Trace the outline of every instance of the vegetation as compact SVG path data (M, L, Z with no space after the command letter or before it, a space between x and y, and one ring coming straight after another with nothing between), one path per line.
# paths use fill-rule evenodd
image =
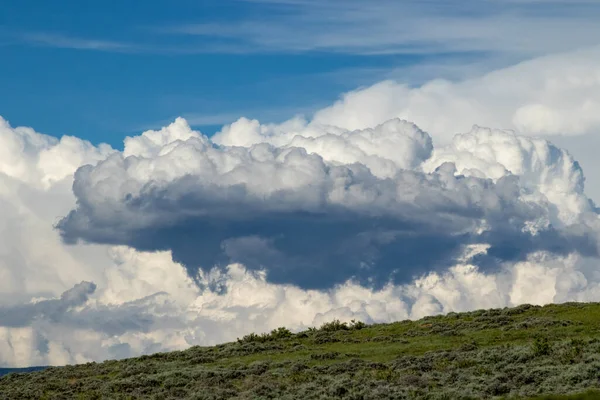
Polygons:
M600 303L568 303L541 307L526 305L514 308L485 310L385 324L367 325L354 321L349 324L335 321L295 334L283 327L266 334L250 334L234 342L211 347L193 347L185 351L150 355L124 360L63 367L52 367L42 371L24 374L11 374L0 378L0 399L231 399L471 399L494 398L517 399L600 399L600 328Z

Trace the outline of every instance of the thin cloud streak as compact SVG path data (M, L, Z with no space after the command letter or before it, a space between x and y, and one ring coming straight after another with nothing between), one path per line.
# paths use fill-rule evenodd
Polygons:
M597 22L600 17L600 8L597 2L585 0L567 2L562 0L444 1L437 0L421 1L358 0L319 2L312 0L238 0L259 11L237 18L208 23L196 23L192 20L133 27L129 33L134 40L110 40L103 38L84 38L69 33L47 32L31 32L19 35L20 43L70 49L112 52L175 55L198 54L245 54L325 52L368 56L373 55L464 53L477 53L503 55L522 59L599 44L600 28Z
M204 43L197 45L160 45L153 43L144 43L140 41L124 42L93 38L83 38L66 34L50 32L28 32L16 36L17 39L5 44L12 45L24 44L32 46L38 46L54 48L115 53L136 54L175 55L214 54L222 53L227 54L248 54L250 50L240 45L208 44Z
M234 42L243 43L257 51L303 52L308 51L330 51L342 53L370 55L379 54L423 54L441 52L508 52L531 56L572 49L574 43L584 47L598 43L596 32L600 33L596 22L600 14L600 8L588 1L571 2L555 1L503 1L465 2L451 1L403 2L350 0L345 2L318 2L310 0L251 0L276 12L262 16L260 20L244 20L226 24L185 24L161 28L163 32L225 39Z
M96 39L89 39L72 37L65 35L53 33L26 33L21 36L21 40L30 44L51 47L84 50L91 50L113 52L136 52L140 50L138 45L120 42Z

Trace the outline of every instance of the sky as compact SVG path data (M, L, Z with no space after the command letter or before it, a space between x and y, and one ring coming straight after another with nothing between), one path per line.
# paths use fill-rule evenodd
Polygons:
M600 166L595 150L600 142L600 3L591 0L365 1L272 0L107 2L46 2L27 0L0 3L0 243L0 367L59 365L128 357L218 343L284 326L297 331L337 318L375 323L478 308L600 300L600 216Z
M433 78L447 77L455 79L484 72L535 56L594 44L600 29L596 23L599 13L595 1L518 0L498 1L330 1L228 1L156 0L147 1L97 2L24 0L3 2L0 6L0 86L12 95L0 98L2 115L16 125L32 125L42 132L56 136L75 135L95 143L106 142L121 148L123 136L159 127L179 116L185 116L193 126L211 133L242 115L278 123L297 113L308 115L336 99L341 93L390 77L414 85Z
M281 121L296 112L309 112L333 99L343 91L372 80L368 70L408 64L423 56L388 54L365 57L359 52L299 51L295 49L270 49L261 44L251 45L238 38L221 38L218 29L206 36L176 32L175 27L199 24L220 24L223 28L233 24L258 23L267 14L274 18L281 12L290 13L290 5L258 4L240 1L225 2L179 1L121 2L118 7L106 2L83 3L76 1L61 2L60 6L42 1L4 2L0 24L0 42L3 61L0 71L2 87L16 94L0 102L4 116L17 124L29 123L52 135L76 134L95 143L106 142L117 147L122 145L123 136L161 125L183 114L196 126L210 131L243 115ZM70 119L56 117L67 110L73 113ZM348 83L338 72L352 76ZM232 36L246 36L242 29Z

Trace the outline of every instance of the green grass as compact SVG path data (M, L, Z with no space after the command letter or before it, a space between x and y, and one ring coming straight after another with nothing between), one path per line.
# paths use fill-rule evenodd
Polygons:
M569 303L539 307L523 305L518 308L486 310L377 325L329 323L320 328L294 334L282 328L265 335L249 335L235 342L212 347L193 347L185 351L150 355L126 360L54 368L27 374L12 374L0 379L0 399L146 399L281 399L477 399L488 398L511 399L600 399L600 365L600 303Z

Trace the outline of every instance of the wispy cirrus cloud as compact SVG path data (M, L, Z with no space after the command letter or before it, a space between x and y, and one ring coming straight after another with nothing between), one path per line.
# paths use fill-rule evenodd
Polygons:
M209 43L181 43L181 41L173 43L162 41L152 37L146 37L130 41L110 40L99 38L92 38L62 33L50 32L26 32L14 35L14 39L5 44L10 45L26 44L32 46L38 46L64 49L98 51L113 53L124 53L170 55L211 54L221 53L232 54L243 54L248 53L248 49L240 45L235 44Z
M499 52L532 55L572 49L574 43L583 46L597 44L600 28L596 23L600 10L597 2L587 1L568 2L556 0L456 1L399 1L380 0L370 1L358 0L322 2L311 0L245 0L268 10L258 18L251 17L225 24L205 23L172 25L160 30L170 33L223 39L244 44L255 51L329 51L353 54L385 54L457 52Z
M208 20L189 18L144 24L141 20L127 30L127 40L88 37L79 33L65 32L31 32L20 35L21 43L82 50L168 54L224 53L228 54L325 52L360 55L425 54L474 53L488 56L492 53L515 57L525 58L599 44L600 27L597 23L600 13L598 2L589 0L486 0L482 1L434 0L425 1L357 0L320 2L313 0L234 0L233 4L242 5L250 11L234 16L215 15Z
M123 42L98 39L82 38L56 33L31 32L20 35L20 40L28 44L52 47L85 50L91 50L113 52L137 52L141 50L140 46L135 44Z
M247 12L229 16L217 15L202 19L188 17L147 23L140 19L123 32L121 38L90 37L78 32L30 32L19 35L20 43L71 49L113 52L164 54L196 54L311 53L319 52L371 56L408 54L417 55L477 54L483 58L505 56L505 64L531 57L600 44L600 26L596 23L600 17L600 7L596 1L578 0L568 2L561 0L487 0L481 1L435 0L423 1L357 0L320 2L313 0L234 0L233 5L242 5Z

